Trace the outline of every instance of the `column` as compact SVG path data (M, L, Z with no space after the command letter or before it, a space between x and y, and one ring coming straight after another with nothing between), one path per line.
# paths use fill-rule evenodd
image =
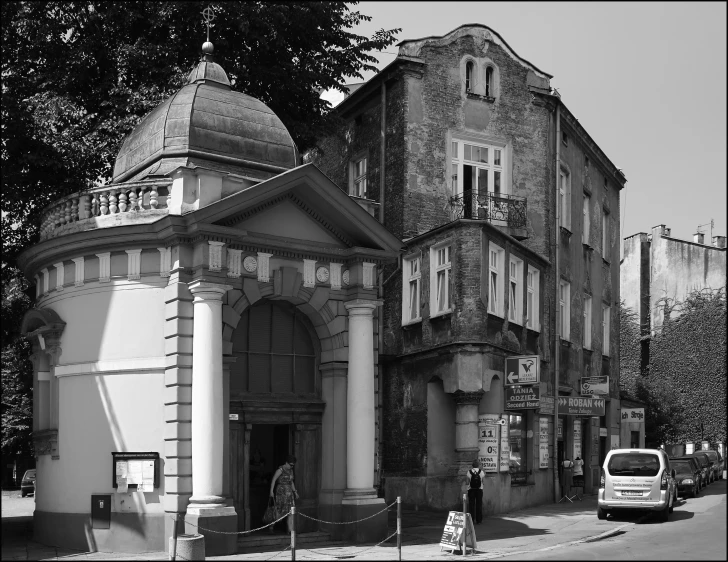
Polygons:
M196 281L188 286L194 298L193 303L192 412L191 420L192 460L192 495L187 509L186 532L205 534L206 555L225 555L237 552L236 534L209 533L198 529L200 527L214 531L236 532L237 528L237 518L234 507L225 505L223 490L223 462L224 428L223 417L224 411L222 333L222 298L231 286L201 281Z
M483 393L482 391L470 392L457 391L452 395L456 403L455 436L455 446L459 467L459 473L464 474L467 469L471 467L471 462L478 457L479 449L479 429L478 425L479 419L479 406Z

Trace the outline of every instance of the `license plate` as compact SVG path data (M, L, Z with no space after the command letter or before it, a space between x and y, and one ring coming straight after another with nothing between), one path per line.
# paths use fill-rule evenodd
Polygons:
M642 494L642 492L641 491L631 490L624 490L626 491L622 491L622 495L637 495L641 496Z

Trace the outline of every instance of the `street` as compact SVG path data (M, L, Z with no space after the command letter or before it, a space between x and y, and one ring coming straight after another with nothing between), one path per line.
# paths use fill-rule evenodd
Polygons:
M504 557L504 559L537 560L709 560L726 560L727 555L726 480L720 480L707 487L698 498L680 499L667 523L659 523L652 517L643 519L637 514L623 514L614 519L626 522L635 521L635 525L629 527L627 532L596 542L578 544Z
M32 517L35 506L35 500L34 495L30 495L22 499L20 489L16 490L2 490L2 518L11 518L28 516Z

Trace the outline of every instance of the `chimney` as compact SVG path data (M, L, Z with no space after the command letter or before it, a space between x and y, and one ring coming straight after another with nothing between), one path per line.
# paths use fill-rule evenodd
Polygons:
M698 244L704 244L704 233L700 232L698 232L694 234L694 242Z
M713 239L713 246L717 248L720 248L725 249L726 247L726 237L724 236L713 236L712 241Z
M653 230L653 235L666 236L671 236L671 229L667 227L663 224L661 224L654 227L653 226L652 232Z

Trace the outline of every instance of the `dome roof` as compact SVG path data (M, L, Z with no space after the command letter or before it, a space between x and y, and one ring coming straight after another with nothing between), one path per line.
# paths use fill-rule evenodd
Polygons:
M138 181L149 175L165 175L180 166L192 164L230 172L246 173L262 179L295 167L297 163L297 150L292 138L279 118L262 102L245 94L233 91L225 71L206 54L202 60L190 74L186 85L146 116L125 140L116 158L113 174L113 182Z

